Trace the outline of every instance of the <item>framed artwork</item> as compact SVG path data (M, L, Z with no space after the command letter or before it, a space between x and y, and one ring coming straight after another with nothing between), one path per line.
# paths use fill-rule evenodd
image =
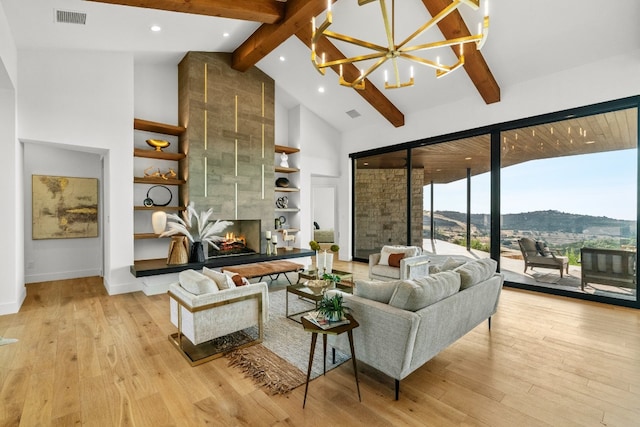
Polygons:
M32 175L32 240L46 239L89 238L98 236L98 179L41 175Z

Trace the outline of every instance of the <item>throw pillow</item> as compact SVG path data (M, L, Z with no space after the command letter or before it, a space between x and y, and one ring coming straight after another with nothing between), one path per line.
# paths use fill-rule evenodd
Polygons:
M497 267L497 262L490 258L483 258L485 259L476 260L468 262L452 271L459 273L461 278L461 283L460 290L463 290L490 278L496 271Z
M387 304L388 304L391 297L400 281L372 281L356 280L354 283L353 295Z
M179 273L179 280L180 286L190 293L197 295L216 292L218 291L218 285L208 277L194 270L185 270Z
M420 247L412 246L383 246L380 253L380 259L378 263L380 265L389 265L389 258L390 254L404 254L405 257L411 257L415 256L420 255L421 251Z
M219 290L223 290L228 289L235 288L235 285L233 281L229 276L225 274L203 266L203 274L208 277L212 279L217 285Z
M465 264L466 261L462 261L454 260L453 258L449 257L445 260L445 261L440 268L440 271L450 271L464 264Z
M389 255L389 261L388 259L389 266L400 268L400 261L405 257L405 253L393 253Z
M412 311L417 311L448 297L456 293L460 288L460 275L451 271L447 271L424 277L412 280L404 280L399 283L389 302L389 305L405 310Z
M236 287L243 286L244 286L250 283L249 282L246 278L242 276L237 273L229 271L224 271L223 273L229 276L233 282Z

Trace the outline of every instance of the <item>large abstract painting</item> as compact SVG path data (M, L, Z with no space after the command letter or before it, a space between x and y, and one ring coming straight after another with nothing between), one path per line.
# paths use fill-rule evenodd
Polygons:
M98 236L98 178L84 178L38 175L32 175L32 239L86 238Z

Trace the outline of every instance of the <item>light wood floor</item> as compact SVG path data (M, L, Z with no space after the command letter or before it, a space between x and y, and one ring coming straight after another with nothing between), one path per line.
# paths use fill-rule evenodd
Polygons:
M99 277L27 285L27 298L19 314L0 316L0 335L20 339L18 343L0 347L0 425L44 426L82 424L99 426L224 425L278 425L285 426L360 425L375 426L404 425L527 426L531 425L640 426L640 311L504 288L490 333L484 323L401 382L401 400L393 401L393 380L362 366L361 379L362 403L358 403L350 362L311 382L306 409L302 410L303 386L284 396L269 396L233 368L229 368L224 358L191 368L166 338L174 329L169 320L167 295L148 297L140 292L115 296L107 296ZM357 279L366 277L366 265L339 262L334 268L355 271Z

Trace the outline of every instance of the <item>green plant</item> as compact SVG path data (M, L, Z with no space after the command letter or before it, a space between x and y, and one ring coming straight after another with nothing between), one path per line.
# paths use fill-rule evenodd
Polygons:
M327 280L336 283L340 283L341 279L338 275L334 274L323 273L323 280Z
M310 248L315 251L319 251L321 249L319 244L314 240L311 240L309 243Z
M330 246L330 250L335 253L336 251L337 253L340 249L340 247L338 245L334 244Z
M328 321L337 321L342 319L346 308L343 304L343 296L339 293L337 293L332 296L325 295L322 300L319 301L317 309L318 313L325 317Z

